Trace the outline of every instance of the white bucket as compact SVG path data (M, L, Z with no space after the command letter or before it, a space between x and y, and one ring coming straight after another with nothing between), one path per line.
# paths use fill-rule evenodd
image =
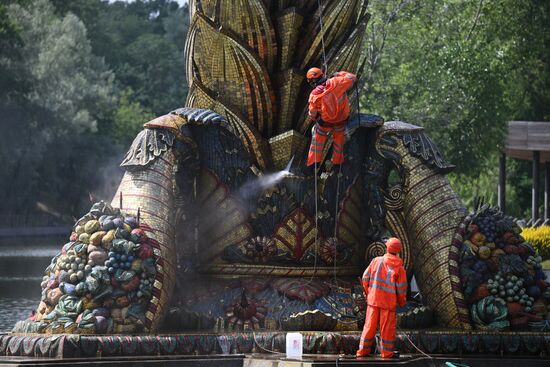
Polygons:
M296 332L292 333L286 333L286 358L300 359L302 358L303 350L302 352L303 346L302 337L301 333Z

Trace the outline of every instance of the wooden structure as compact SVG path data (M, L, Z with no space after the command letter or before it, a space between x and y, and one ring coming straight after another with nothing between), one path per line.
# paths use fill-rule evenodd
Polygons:
M544 198L544 220L549 219L550 165L550 122L536 121L509 121L505 146L500 157L499 166L498 206L505 212L505 181L506 157L532 161L532 222L534 223L540 219L539 209L540 197L539 199L540 165L544 164L545 169Z

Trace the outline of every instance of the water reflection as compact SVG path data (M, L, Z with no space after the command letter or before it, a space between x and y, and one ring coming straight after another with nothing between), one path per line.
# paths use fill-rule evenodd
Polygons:
M51 245L34 244L30 241L25 240L25 244L4 244L0 245L0 332L9 332L17 321L28 318L33 310L38 306L41 292L40 288L40 284L44 270L48 265L53 257L58 253L61 246Z
M0 333L11 331L14 325L17 321L25 319L29 317L32 311L38 304L39 300L32 298L7 298L0 296Z
M61 247L61 245L55 247L51 246L47 247L40 247L29 245L20 245L16 246L0 246L0 258L9 257L46 257L51 258L58 254Z

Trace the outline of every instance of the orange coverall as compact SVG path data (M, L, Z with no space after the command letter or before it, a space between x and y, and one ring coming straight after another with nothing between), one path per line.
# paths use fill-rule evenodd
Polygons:
M407 281L406 273L401 258L387 252L384 256L377 257L373 259L363 274L362 285L367 296L367 308L365 322L359 345L357 356L366 356L370 354L372 345L374 344L377 326L380 324L381 345L381 357L390 359L393 355L395 338L396 316L396 306L397 302L402 308L406 304Z
M352 85L356 78L354 74L344 71L340 71L330 78L323 84L316 87L311 93L309 97L309 118L318 123L314 125L312 141L309 152L307 164L308 166L321 161L323 148L329 133L333 133L333 149L332 162L335 164L340 164L344 162L343 148L345 140L345 126L350 114L350 108L348 98L346 92Z

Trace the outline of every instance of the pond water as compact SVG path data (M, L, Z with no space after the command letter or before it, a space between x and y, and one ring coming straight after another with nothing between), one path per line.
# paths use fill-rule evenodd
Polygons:
M35 309L39 302L39 298L18 298L0 297L0 333L9 332L17 321L25 319L29 317L33 309Z
M58 252L61 246L52 245L28 244L26 241L25 244L4 244L0 245L0 333L5 332L9 332L17 321L28 318L33 310L38 306L40 299L40 284L44 269L48 266L51 260Z

